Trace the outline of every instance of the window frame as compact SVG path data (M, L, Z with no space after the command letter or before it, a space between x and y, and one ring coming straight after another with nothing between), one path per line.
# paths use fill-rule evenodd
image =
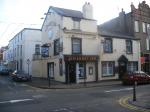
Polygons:
M133 54L133 44L132 40L126 40L126 53L129 54ZM128 41L130 44L130 46L128 46ZM127 48L130 47L130 50Z
M59 55L60 42L60 39L55 39L54 42L54 56ZM57 43L58 41L58 45L57 47ZM57 52L57 50L58 50L58 51Z
M142 22L142 32L145 33L147 32L147 24L144 22Z
M103 49L104 53L113 53L113 40L109 38L105 38L103 46ZM110 47L110 49L108 50L105 48L108 47ZM109 41L110 41L110 45L106 42ZM107 45L108 46L106 46L106 45Z
M140 33L139 23L138 19L137 21L136 19L134 22L134 32L138 33L139 31Z
M86 63L82 62L84 63L79 63L79 73L80 71L79 75L79 79L86 79L87 75L86 77ZM80 66L80 64L84 66L83 67L82 69L84 70L83 76L82 77L80 73L81 73L80 69L81 71Z
M89 66L89 75L93 75L93 66Z
M115 61L102 61L101 64L102 77L110 77L115 76ZM108 69L110 68L109 64L112 64L112 74L106 74L110 71ZM106 64L106 69L107 73L104 73L104 68L103 70L104 64Z
M82 39L80 38L72 38L72 54L82 54ZM75 52L74 49L74 40L79 40L79 44L80 46L79 45L80 49L79 52Z
M138 61L129 61L127 64L127 71L130 72L134 72L134 68L136 72L138 69ZM137 66L132 66L135 64ZM131 66L128 65L131 64ZM132 67L133 70L131 70ZM130 68L131 71L129 71Z
M42 50L40 49L40 44L35 44L35 53L36 55L40 55L40 51ZM37 50L37 49L39 49ZM38 46L38 47L37 47ZM38 51L38 52L37 52Z

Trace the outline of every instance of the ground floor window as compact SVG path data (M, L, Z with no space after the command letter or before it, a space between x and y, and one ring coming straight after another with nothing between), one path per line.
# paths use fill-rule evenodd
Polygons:
M85 63L79 63L79 78L85 78Z
M102 64L102 75L103 77L110 76L114 75L114 69L115 63L112 61L103 61Z
M48 77L53 78L54 78L54 63L52 62L50 63L48 63Z
M138 70L138 62L128 62L127 67L127 71L129 72L133 72Z

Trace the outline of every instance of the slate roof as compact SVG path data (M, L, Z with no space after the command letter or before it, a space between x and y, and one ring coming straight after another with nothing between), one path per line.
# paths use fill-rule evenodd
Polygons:
M51 8L59 14L63 16L72 17L77 18L81 18L82 20L83 16L83 15L81 11L79 11L68 9L60 8L51 6L49 9Z
M126 33L119 32L115 32L113 31L107 30L99 26L98 27L98 34L102 36L107 37L113 38L113 37L118 38L129 39L133 39L138 40L140 39L135 39L133 36Z

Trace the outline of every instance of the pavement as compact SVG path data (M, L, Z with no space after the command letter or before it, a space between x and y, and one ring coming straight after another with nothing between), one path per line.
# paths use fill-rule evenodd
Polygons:
M89 88L94 87L107 86L120 85L123 83L119 80L109 80L94 82L87 82L76 84L67 84L59 82L52 80L48 81L48 79L44 78L40 78L34 77L33 76L32 81L28 82L26 82L26 84L32 87L44 89L72 89ZM119 100L119 104L122 106L131 110L133 110L137 112L150 112L150 93L145 93L147 94L143 94L137 95L136 100L137 101L133 101L133 97L131 96L127 96L123 97Z
M131 109L129 110L133 110L137 112L150 112L150 93L145 93L147 94L143 94L137 95L136 100L137 101L133 101L133 97L132 96L128 96L124 97L119 100L119 104L126 108Z
M68 84L59 82L52 80L50 80L50 83L47 78L43 78L33 77L31 82L26 82L26 84L28 84L30 86L38 88L47 89L71 89L86 88L95 87L104 86L119 85L123 84L120 82L122 81L116 80L110 80L95 82L87 82L76 84Z

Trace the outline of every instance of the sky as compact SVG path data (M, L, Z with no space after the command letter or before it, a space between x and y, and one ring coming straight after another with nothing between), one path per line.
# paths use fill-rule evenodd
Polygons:
M43 19L40 19L45 17L44 12L45 14L48 10L49 6L61 7L62 8L77 10L82 11L82 6L83 6L85 2L89 2L92 4L93 8L93 13L94 19L96 19L98 23L99 24L100 24L113 18L117 17L122 8L123 8L126 13L130 12L130 6L132 1L135 6L137 9L138 4L142 2L144 0L0 0L0 47L9 45L8 44L10 39L11 39L20 31L24 28L36 28L40 29L42 25L43 21ZM150 0L145 0L148 5L150 6Z

